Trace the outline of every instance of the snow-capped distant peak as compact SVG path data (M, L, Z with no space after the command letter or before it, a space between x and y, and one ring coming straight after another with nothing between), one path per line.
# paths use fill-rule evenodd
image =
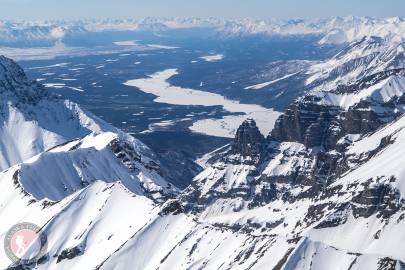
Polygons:
M123 19L60 21L52 21L42 22L30 21L22 22L6 21L0 22L0 39L5 44L23 44L41 42L55 43L69 36L80 35L84 33L112 31L147 31L156 33L163 32L173 29L190 29L203 27L212 29L222 37L261 35L272 37L283 36L281 37L311 35L319 38L319 44L342 44L360 40L365 36L375 36L400 42L405 36L405 21L399 17L385 18L357 17L350 16L346 17L335 17L324 19L296 19L282 20L278 19L260 20L247 19L229 20L214 18L187 18L163 18Z

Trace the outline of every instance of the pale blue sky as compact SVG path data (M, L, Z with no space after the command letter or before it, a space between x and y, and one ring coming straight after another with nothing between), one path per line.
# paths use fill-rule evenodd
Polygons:
M155 17L210 17L208 16L231 18L249 17L254 18L268 18L272 17L281 18L323 18L333 16L344 16L349 15L382 17L393 16L405 17L405 0L0 0L0 19L45 19L66 18L70 19L81 18L138 18L150 16Z

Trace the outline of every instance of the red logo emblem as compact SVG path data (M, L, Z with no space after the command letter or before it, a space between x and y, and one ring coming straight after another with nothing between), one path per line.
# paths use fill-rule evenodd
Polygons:
M46 252L46 238L37 225L30 223L22 223L15 225L7 232L4 245L7 256L15 263L22 264L31 264L36 262L44 256Z

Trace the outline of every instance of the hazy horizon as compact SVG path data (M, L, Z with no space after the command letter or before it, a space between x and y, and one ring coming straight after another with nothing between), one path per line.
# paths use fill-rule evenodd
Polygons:
M166 20L175 19L185 20L190 19L205 19L234 20L240 20L265 21L277 20L281 21L296 20L305 20L309 21L314 20L326 20L336 18L342 18L342 19L351 17L358 18L385 19L393 18L397 18L405 20L405 16L379 16L353 15L335 15L337 16L315 17L311 18L299 17L291 17L279 18L275 17L261 18L256 18L251 16L239 17L204 16L150 16L140 17L136 16L132 17L88 17L66 18L34 18L30 19L6 18L0 18L0 21L4 20L5 21L19 22L30 21L34 22L59 21L68 21L93 20L97 20L101 21L106 20L133 20L156 19Z
M100 19L140 18L151 17L163 18L172 17L186 18L191 17L216 17L228 19L246 18L257 19L265 19L276 18L281 19L300 18L304 19L315 18L325 18L339 16L344 17L349 16L390 17L405 17L405 2L401 0L389 0L384 2L377 0L358 0L347 5L344 1L332 0L327 1L315 0L308 0L304 1L296 0L273 1L257 0L246 1L242 0L224 0L220 2L212 0L198 1L174 0L170 1L164 0L147 1L115 0L86 0L85 2L77 0L1 0L0 19L27 20L32 19L36 20L59 19L85 19L89 18Z

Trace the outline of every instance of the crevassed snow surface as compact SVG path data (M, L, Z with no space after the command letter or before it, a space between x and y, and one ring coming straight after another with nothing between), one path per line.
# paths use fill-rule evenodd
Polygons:
M143 92L153 94L157 96L155 102L177 105L212 106L221 106L226 110L233 113L241 113L240 115L232 116L226 116L221 119L208 119L197 121L192 125L191 130L213 136L228 137L234 137L237 127L247 118L253 118L256 122L261 132L266 135L272 129L277 118L281 114L272 109L268 109L258 105L246 104L227 99L219 94L175 86L171 85L167 80L178 73L177 69L169 69L153 74L146 78L131 80L124 83L125 85L137 87Z

